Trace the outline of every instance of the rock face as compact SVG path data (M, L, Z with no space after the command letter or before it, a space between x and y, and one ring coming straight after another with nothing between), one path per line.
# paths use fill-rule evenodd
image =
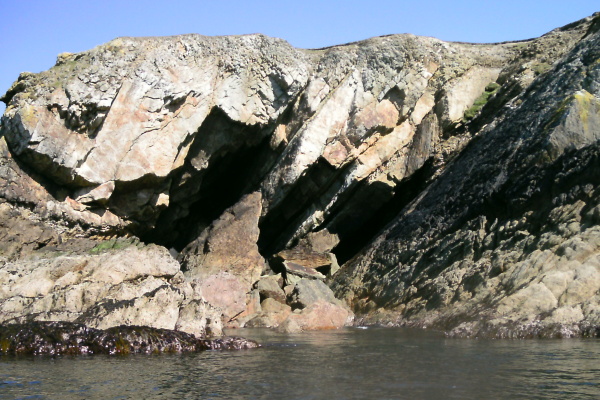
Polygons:
M367 314L365 321L440 328L459 336L526 337L561 337L597 335L600 318L600 283L598 207L599 201L600 109L600 25L597 20L587 36L546 74L537 79L515 106L505 109L501 118L481 131L435 181L422 192L366 250L346 265L333 283L336 293L351 302L358 313Z
M199 235L199 237L187 246L180 255L179 259L187 277L193 279L204 280L208 277L220 273L225 272L238 277L249 289L252 284L258 280L266 266L257 246L259 235L258 225L261 208L261 196L258 191L242 198L236 205L225 211L221 217L215 221Z
M235 205L228 209L183 250L179 258L187 281L191 282L195 289L205 300L221 309L223 321L228 324L245 311L248 306L247 294L266 268L265 262L258 250L257 242L259 234L258 223L261 207L261 194L257 192L245 196Z
M163 38L120 38L86 52L60 55L54 68L39 74L23 73L2 99L7 105L0 130L0 273L4 273L0 304L4 321L60 319L104 328L127 322L200 334L246 323L284 325L286 330L324 328L347 324L353 313L323 290L318 301L298 308L298 285L330 285L365 322L433 326L460 335L523 336L585 335L600 324L595 241L599 103L598 14L529 41L494 44L451 43L409 35L394 35L317 50L295 49L282 40L256 35L229 37L178 36ZM133 236L148 244L88 254L110 238ZM81 285L92 285L92 299L60 300L76 289L88 293ZM281 273L278 288L259 285L261 276Z
M183 248L243 195L259 189L262 194L260 246L268 253L279 251L307 233L327 228L348 246L361 231L402 188L402 184L434 157L439 162L469 140L454 129L465 113L490 82L500 81L509 98L526 87L536 63L554 61L585 34L589 20L531 42L490 45L469 45L407 35L395 35L319 50L298 50L283 41L258 35L213 38L191 35L163 38L122 38L80 54L62 55L54 68L39 74L23 74L3 98L7 105L1 129L14 158L62 190L61 206L102 216L107 211L118 218L101 222L85 218L97 229L104 224L118 230L128 229L152 242ZM62 210L50 211L62 218Z
M140 325L164 329L181 329L198 336L221 335L221 319L219 310L195 294L190 283L182 280L179 265L164 248L154 245L146 246L121 240L102 242L96 245L92 242L78 251L59 246L55 249L46 248L32 253L21 259L5 262L0 268L0 323L22 323L28 321L64 321L81 323L94 328L104 329L120 325Z

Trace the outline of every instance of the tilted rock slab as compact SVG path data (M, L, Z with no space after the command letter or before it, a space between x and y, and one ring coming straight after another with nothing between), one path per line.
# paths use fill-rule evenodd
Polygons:
M430 186L397 217L381 235L334 278L334 291L351 303L364 322L429 327L446 330L453 336L540 337L600 336L600 188L600 15L584 39L546 74L539 77L522 97L499 120L482 131Z
M192 284L198 294L204 299L222 310L224 324L232 321L246 310L251 299L248 294L266 268L265 262L258 250L257 242L259 235L258 223L261 209L261 195L259 191L245 196L237 203L228 209L183 250L179 257L186 280Z

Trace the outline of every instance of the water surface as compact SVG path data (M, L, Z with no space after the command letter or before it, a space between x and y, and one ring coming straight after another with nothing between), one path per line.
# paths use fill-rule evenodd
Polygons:
M437 333L393 328L348 329L287 335L260 329L234 331L230 333L260 340L264 347L252 350L175 355L157 355L0 358L0 399L355 399L600 399L600 340L481 340L447 339Z

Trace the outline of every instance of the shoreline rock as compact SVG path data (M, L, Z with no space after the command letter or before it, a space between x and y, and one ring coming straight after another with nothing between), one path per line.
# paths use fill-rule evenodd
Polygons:
M105 354L109 355L174 353L195 352L210 350L237 350L257 348L261 346L257 342L237 337L226 337L210 339L200 339L191 334L172 330L135 326L122 326L114 327L103 330L91 328L84 325L64 322L30 322L25 324L0 325L0 355L47 355L51 356Z

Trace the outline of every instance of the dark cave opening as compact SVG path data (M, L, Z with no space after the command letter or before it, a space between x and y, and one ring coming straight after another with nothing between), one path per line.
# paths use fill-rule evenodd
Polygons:
M364 181L358 183L344 192L323 223L318 226L316 230L326 228L329 232L338 234L340 242L332 251L336 256L340 265L347 261L355 255L366 245L408 204L419 194L428 183L435 170L433 159L429 159L408 178L402 181L392 190L389 185L380 182L368 183ZM324 160L320 160L309 168L283 200L266 215L260 222L259 248L262 254L268 256L284 249L291 240L306 217L305 213L314 206L323 205L330 201L330 193L336 193L343 181L340 177L345 171L336 170Z
M244 195L256 189L258 183L276 157L276 153L270 146L269 137L273 127L256 125L252 126L233 121L220 109L214 108L205 120L194 137L184 164L181 168L173 173L171 182L171 204L160 216L154 229L143 237L144 241L152 242L181 251L188 243L195 239L197 235L228 208L232 206ZM206 154L210 155L205 169L200 169L196 166L204 160Z
M310 166L298 180L290 192L274 207L268 213L260 222L260 235L258 245L262 254L273 254L283 249L288 242L293 236L302 221L302 215L307 212L311 204L320 199L340 174L340 172L323 159L319 159L316 163Z
M340 242L333 250L340 265L348 261L377 236L425 187L428 183L435 170L431 157L424 164L409 177L398 183L391 194L388 185L376 182L369 184L362 182L358 188L351 195L352 206L344 205L344 209L324 222L323 226L331 232L339 234Z

